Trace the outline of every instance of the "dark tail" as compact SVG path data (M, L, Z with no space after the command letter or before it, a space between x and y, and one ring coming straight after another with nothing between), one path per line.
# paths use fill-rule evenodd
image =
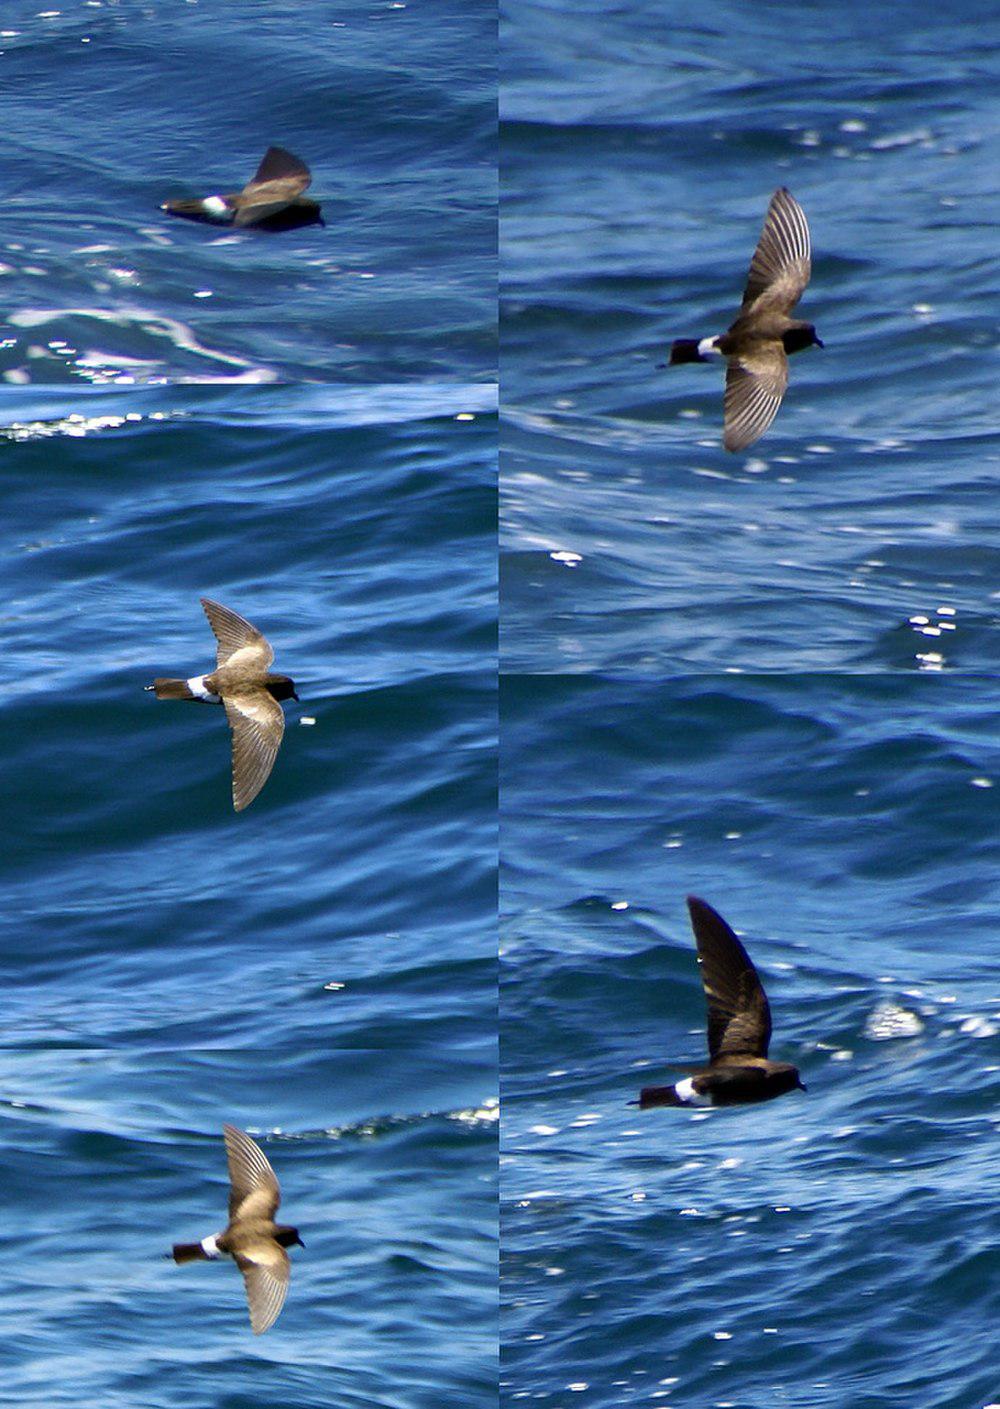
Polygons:
M185 680L165 678L156 678L151 685L144 688L148 691L154 691L158 699L197 699L190 690Z
M158 207L163 211L177 217L217 226L231 223L232 213L224 214L220 217L211 215L205 208L203 201L199 200L180 200L164 202Z
M668 1106L677 1107L685 1104L676 1094L674 1086L642 1087L639 1100L636 1104L642 1109L658 1106Z
M173 1246L172 1253L175 1263L181 1264L196 1260L209 1260L203 1248L200 1243L182 1243Z
M698 350L699 345L698 340L688 339L678 339L672 343L670 356L668 365L675 365L696 362L707 362L711 360L708 356L701 355Z

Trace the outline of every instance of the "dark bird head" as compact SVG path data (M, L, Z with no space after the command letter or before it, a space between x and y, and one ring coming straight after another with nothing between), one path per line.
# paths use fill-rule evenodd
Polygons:
M293 680L285 675L276 673L268 673L264 679L264 685L275 700L280 701L291 698L298 701L298 697Z
M798 1089L805 1091L807 1089L802 1081L797 1068L791 1063L774 1062L768 1064L768 1081L782 1093Z
M815 328L812 324L804 323L789 329L783 333L782 338L785 353L788 355L814 345L823 348L824 344L817 336Z
M303 1247L305 1246L299 1235L297 1228L286 1226L279 1226L275 1235L276 1241L283 1247L288 1247L296 1245Z

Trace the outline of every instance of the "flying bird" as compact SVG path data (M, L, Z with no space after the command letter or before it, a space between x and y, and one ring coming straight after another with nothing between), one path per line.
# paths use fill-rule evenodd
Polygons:
M217 225L252 226L270 230L283 230L313 224L323 225L320 204L302 194L311 183L311 173L305 163L283 148L273 146L268 148L254 176L239 193L164 202L160 208L171 215Z
M254 1140L239 1128L226 1124L223 1128L230 1177L229 1222L224 1231L194 1243L173 1245L172 1256L177 1265L196 1260L216 1260L226 1255L234 1260L243 1275L253 1333L262 1334L274 1324L285 1302L290 1276L290 1261L286 1248L295 1245L304 1246L296 1228L272 1221L280 1203L280 1187L270 1163Z
M724 407L724 449L733 452L743 451L763 435L776 416L788 384L788 355L813 345L823 347L812 323L788 317L809 282L811 267L811 245L808 225L802 208L785 187L779 187L771 198L760 239L752 260L740 312L725 334L699 339L677 339L672 344L669 365L710 361L713 355L725 357L727 367Z
M238 812L246 808L260 792L274 765L284 731L284 715L279 701L298 698L292 678L268 671L275 654L265 637L250 623L230 609L203 596L201 602L217 641L217 667L214 672L185 679L157 678L145 690L155 692L157 698L195 700L224 705L232 735L232 793L234 809Z
M704 901L690 895L687 902L698 951L698 960L707 1001L709 1063L671 1086L642 1088L637 1104L643 1108L662 1105L702 1107L753 1103L770 1099L795 1089L806 1089L794 1064L771 1061L767 1056L771 1033L771 1019L768 1001L758 975L740 940L722 917Z

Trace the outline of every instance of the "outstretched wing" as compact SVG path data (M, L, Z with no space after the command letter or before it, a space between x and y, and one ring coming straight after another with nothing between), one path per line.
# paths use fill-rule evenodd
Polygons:
M710 1059L731 1055L767 1057L771 1032L771 1020L768 1002L756 971L742 944L730 927L714 909L696 897L690 896L687 901L698 950L699 964L708 1007L708 1043Z
M758 308L769 307L787 313L797 303L809 281L811 270L811 249L809 229L803 209L785 187L779 187L772 197L758 244L751 263L743 299L743 310L755 303Z
M287 1293L290 1274L290 1261L283 1247L268 1238L262 1238L245 1245L234 1257L243 1276L249 1309L252 1329L255 1334L262 1334L273 1324L282 1309Z
M788 361L781 344L776 342L762 342L728 363L724 401L724 448L731 452L741 451L759 439L772 423L780 407L788 382Z
M280 1203L280 1191L277 1179L269 1162L255 1141L239 1128L226 1124L223 1128L230 1178L229 1216L231 1221L235 1218L272 1218Z
M252 624L232 610L210 599L201 597L201 603L217 641L217 666L224 666L236 652L248 648L259 655L259 665L262 673L267 670L274 658L274 653L266 639Z
M223 695L223 701L232 733L232 790L234 810L240 811L246 808L260 792L272 770L283 736L285 722L281 705L264 689L252 688Z

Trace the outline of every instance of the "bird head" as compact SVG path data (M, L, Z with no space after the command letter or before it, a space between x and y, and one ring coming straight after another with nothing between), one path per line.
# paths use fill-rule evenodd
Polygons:
M824 347L823 342L818 338L814 325L807 323L801 323L786 330L782 335L782 341L785 353L790 354L812 346Z
M274 699L279 701L291 698L298 701L299 697L296 692L294 681L289 677L283 674L269 673L265 679L265 686Z

